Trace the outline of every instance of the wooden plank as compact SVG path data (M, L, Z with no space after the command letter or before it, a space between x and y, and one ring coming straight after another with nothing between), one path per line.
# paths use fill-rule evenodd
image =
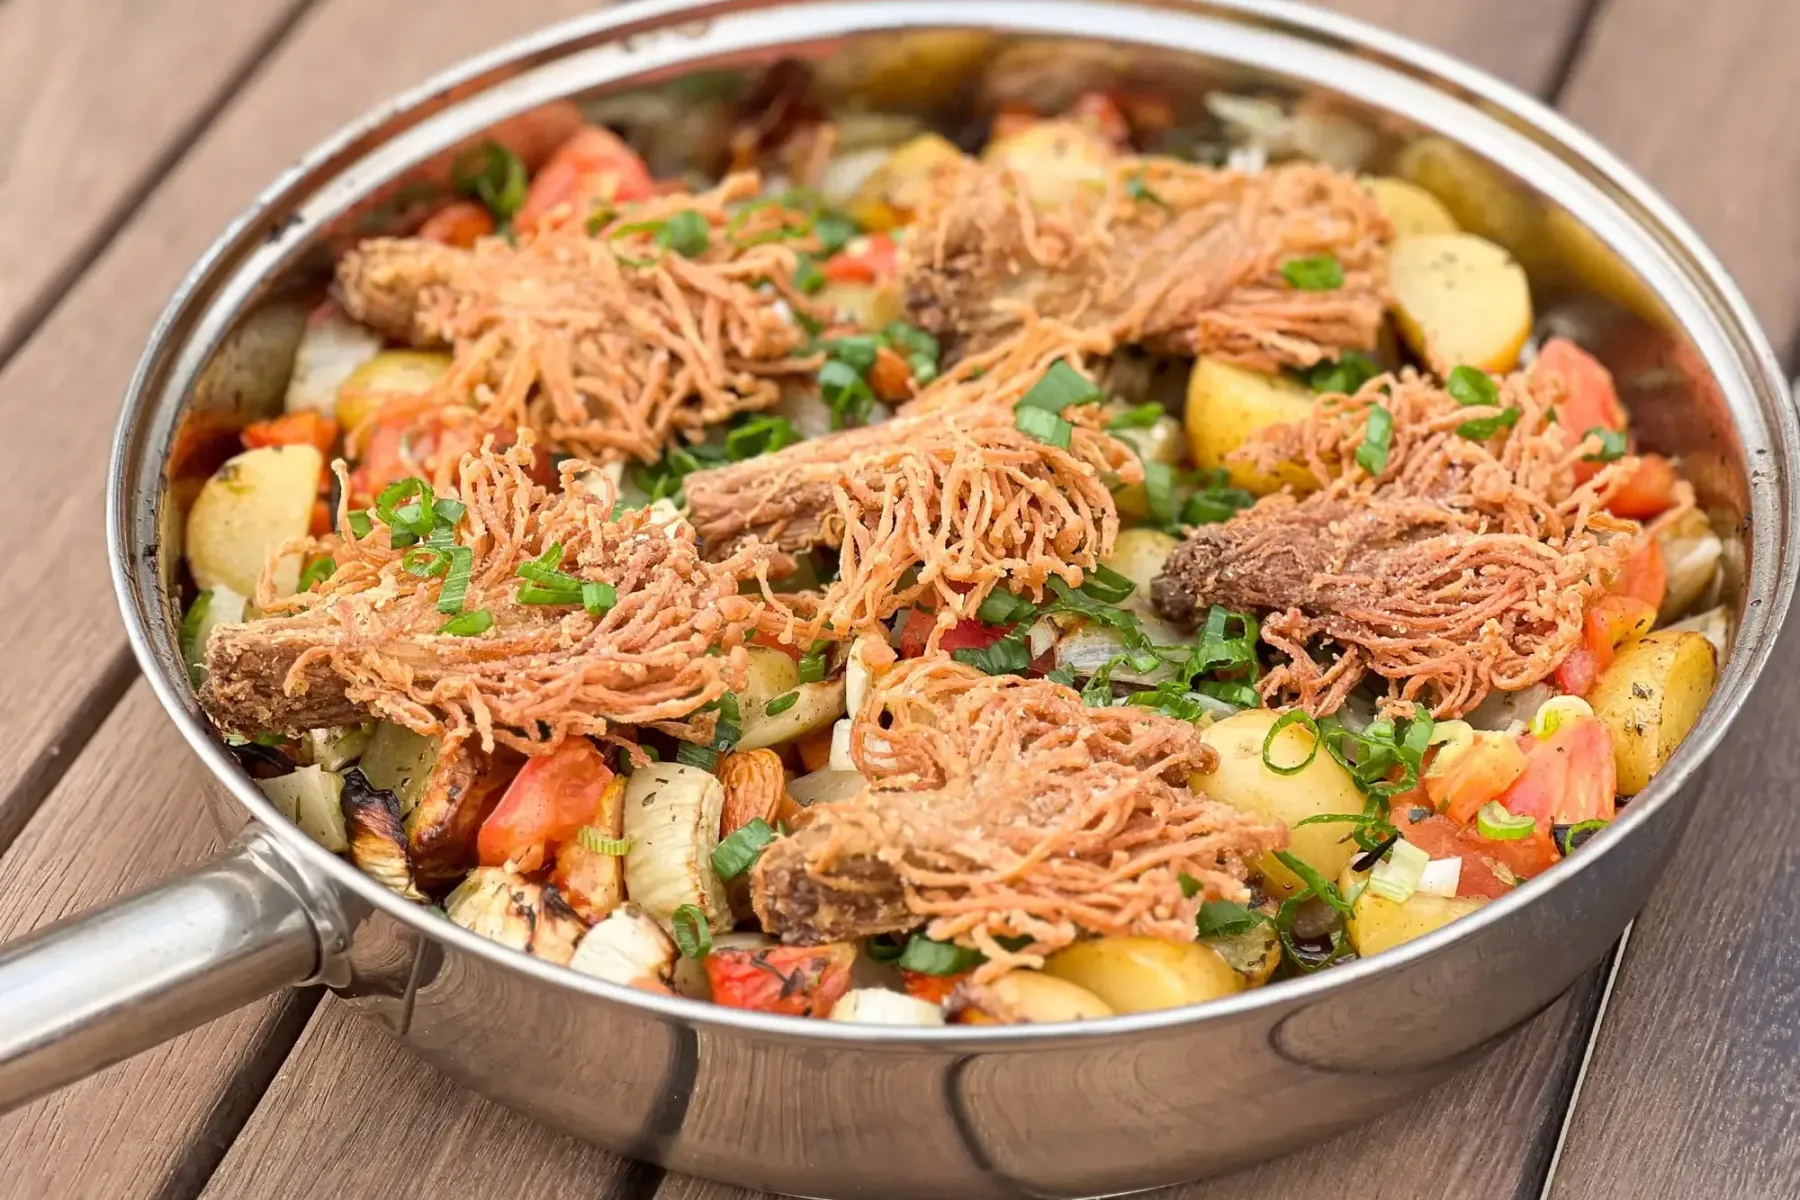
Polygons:
M1694 823L1633 932L1568 1129L1551 1194L1571 1200L1670 1200L1694 1196L1783 1197L1800 1193L1793 1040L1800 1021L1800 959L1793 933L1800 909L1800 811L1785 801L1800 770L1789 718L1800 710L1800 644L1791 635L1779 645L1756 695L1692 792ZM1612 0L1597 22L1569 86L1566 111L1647 175L1690 219L1737 277L1778 346L1791 345L1800 319L1800 229L1780 218L1800 180L1800 131L1790 119L1800 92L1784 50L1800 41L1800 9L1787 0L1738 0L1726 5L1693 5L1677 0Z
M1602 11L1567 87L1562 109L1651 179L1694 225L1737 278L1779 348L1787 346L1800 322L1800 223L1775 216L1788 213L1800 182L1800 135L1791 118L1800 99L1800 81L1785 50L1800 44L1800 6L1789 0L1733 0L1728 4L1698 4L1685 0L1612 0Z
M517 1197L586 1200L641 1194L634 1185L646 1171L575 1139L565 1137L473 1094L417 1060L375 1025L332 997L320 1006L297 1046L202 1194L215 1200L237 1200L241 1197L321 1195L344 1200L386 1200L414 1196L455 1196L459 1200L513 1200Z
M153 184L170 154L177 155L273 39L277 39L306 0L243 0L225 5L212 0L139 0L130 4L93 0L14 0L0 8L0 212L7 216L0 224L0 359Z
M302 1028L317 996L309 991L267 999L0 1119L0 1145L6 1146L0 1198L34 1200L48 1196L104 1196L120 1200L189 1194L202 1182ZM0 941L155 881L205 857L215 847L217 830L195 791L195 772L147 687L140 682L102 727L93 750L73 768L0 863Z
M1593 0L1511 0L1506 4L1475 0L1320 0L1322 6L1371 22L1464 59L1531 93L1546 96L1557 82L1563 58Z
M129 661L114 605L95 499L102 493L115 410L151 324L175 283L235 213L300 153L358 112L428 74L493 43L593 7L578 0L545 0L505 5L399 0L360 4L337 0L312 11L238 102L167 178L36 335L0 373L0 445L32 448L15 469L0 474L0 509L12 515L0 534L0 659L9 665L8 687L0 690L0 725L10 732L9 754L0 757L0 847L15 834L72 748L78 749L130 678ZM44 591L47 566L56 564L55 599Z

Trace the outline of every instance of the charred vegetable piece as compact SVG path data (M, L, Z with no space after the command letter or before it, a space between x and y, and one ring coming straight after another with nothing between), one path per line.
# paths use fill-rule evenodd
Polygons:
M717 846L725 792L717 778L706 770L678 763L655 763L632 772L625 790L623 828L630 845L624 865L627 894L651 916L667 923L681 907L691 906L702 914L715 933L729 928L731 918L727 896L710 860Z
M445 901L445 915L455 923L493 941L560 964L569 964L587 925L569 907L554 887L545 887L501 868L478 867Z
M829 1019L846 1022L902 1026L937 1026L946 1023L943 1008L938 1004L881 988L858 988L845 993L831 1009Z
M476 847L481 864L493 866L511 862L519 871L536 871L549 861L559 847L575 838L581 828L600 821L607 790L615 775L588 739L579 737L567 739L555 752L531 759L515 777L496 806L481 824Z
M669 992L676 956L674 943L659 924L633 904L619 906L587 932L567 965L580 973L611 982L644 990L665 993Z
M1114 1010L1101 999L1077 984L1036 970L1015 969L985 985L970 990L968 1003L958 1011L954 1019L958 1024L1010 1024L1053 1023L1094 1019L1114 1015Z
M623 776L615 776L606 784L596 811L574 838L559 845L551 879L575 910L591 923L607 916L625 899L623 862L630 844L623 839L623 811L626 782Z
M857 955L855 946L843 942L810 947L788 946L754 950L716 949L704 959L714 1001L725 1006L798 1016L826 1016L849 988L851 968Z
M349 851L353 862L363 871L406 899L424 904L427 900L416 885L398 802L393 792L372 788L360 770L352 769L344 774L342 801Z

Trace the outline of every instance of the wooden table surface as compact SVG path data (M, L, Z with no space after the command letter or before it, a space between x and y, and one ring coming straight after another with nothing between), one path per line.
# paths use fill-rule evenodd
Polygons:
M593 7L583 0L12 0L0 6L0 437L9 468L0 473L1 722L14 739L0 766L0 940L149 883L212 850L215 834L196 801L198 771L129 660L105 568L99 499L116 405L154 316L185 269L253 194L304 149L365 107L488 44ZM1764 685L1696 788L1697 822L1607 980L1599 971L1464 1075L1369 1127L1300 1156L1166 1194L1189 1200L1550 1196L1575 1200L1800 1196L1800 812L1787 789L1800 783L1800 635L1779 647ZM368 1197L745 1197L736 1190L668 1175L546 1132L424 1068L333 1000L306 991L263 1001L0 1120L0 1198ZM1556 105L1646 174L1698 228L1734 273L1781 351L1800 350L1800 143L1799 2L1772 0L1338 0L1335 7L1454 52Z

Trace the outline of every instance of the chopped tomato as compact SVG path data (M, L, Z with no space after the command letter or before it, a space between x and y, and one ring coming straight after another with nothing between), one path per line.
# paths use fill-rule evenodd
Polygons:
M825 261L822 269L825 276L830 282L872 284L893 280L898 274L897 248L892 238L884 232L853 238L842 250Z
M323 536L331 532L333 525L333 514L329 503L323 499L315 500L309 522L309 534L316 537Z
M1593 687L1604 667L1594 649L1584 640L1573 648L1556 669L1555 678L1558 689L1568 695L1583 696Z
M1002 639L1007 634L1005 629L986 625L972 619L962 619L945 632L939 640L938 649L947 654L959 649L983 649ZM902 628L900 639L900 657L915 658L923 655L936 623L936 615L919 609L911 609Z
M1608 510L1619 516L1635 519L1645 519L1657 516L1673 506L1676 474L1668 459L1661 455L1647 453L1640 456L1638 466L1632 475L1607 503Z
M1655 537L1643 537L1623 566L1618 577L1612 583L1611 590L1616 594L1637 599L1654 608L1660 607L1666 595L1667 583L1666 563L1658 541Z
M1583 619L1583 639L1558 668L1557 681L1563 692L1572 695L1584 695L1595 683L1599 675L1613 664L1616 648L1635 632L1647 632L1655 619L1655 605L1634 596L1613 593L1602 596L1590 605Z
M248 449L275 446L312 445L324 455L329 456L337 438L337 424L333 419L314 410L302 410L249 424L242 432L243 445Z
M1474 828L1455 822L1447 816L1426 815L1416 822L1409 819L1413 809L1396 805L1389 819L1407 839L1436 859L1459 857L1463 860L1457 892L1458 896L1496 898L1510 893L1517 880L1533 877L1559 860L1548 827L1539 827L1524 839L1501 841L1482 837Z
M1510 813L1535 817L1542 832L1554 825L1571 825L1594 819L1611 820L1616 812L1616 769L1611 740L1605 725L1596 718L1566 718L1546 740L1524 735L1520 741L1528 762L1525 773L1497 799Z
M1542 348L1532 369L1561 375L1565 385L1565 396L1556 407L1557 418L1567 444L1573 446L1590 428L1601 427L1614 432L1627 429L1627 413L1619 400L1611 374L1597 359L1568 339L1559 337L1550 339ZM1579 462L1575 464L1576 479L1583 482L1599 472L1602 464Z
M654 182L643 160L629 146L607 129L587 125L564 142L536 174L516 215L515 226L527 230L535 229L553 210L566 205L571 219L585 220L592 205L624 203L644 199L654 194Z
M1426 792L1433 805L1459 823L1468 824L1482 805L1503 793L1526 770L1526 757L1515 739L1502 734L1478 734L1474 742L1453 752L1439 751L1425 777Z
M904 990L907 995L931 1003L941 1005L946 1004L958 985L973 974L972 970L946 975L937 975L908 970L900 970Z
M423 223L417 235L420 239L464 248L472 247L476 241L495 232L495 223L491 213L484 205L472 200L464 200L450 203L436 212Z
M849 988L851 968L857 952L852 944L839 942L816 946L782 946L754 949L715 949L703 960L714 1002L730 1007L795 1016L827 1016L836 1002Z
M452 462L479 449L482 434L475 425L449 425L435 405L418 397L405 397L385 405L369 427L356 470L351 473L351 505L365 508L390 484L409 477L432 478L428 465L434 460ZM546 487L554 487L558 477L547 447L535 446L529 473L534 482ZM504 431L494 437L497 449L512 445L513 435Z
M499 866L511 861L519 871L539 870L561 844L573 838L580 828L603 818L608 788L614 777L597 748L584 736L566 739L554 753L529 759L478 831L477 856L483 866Z

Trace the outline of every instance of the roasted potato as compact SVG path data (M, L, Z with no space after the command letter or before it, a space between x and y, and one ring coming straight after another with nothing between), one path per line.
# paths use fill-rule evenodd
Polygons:
M742 727L738 747L745 750L772 747L829 727L846 714L846 684L843 678L796 685L788 690L797 697L789 707L774 715L767 713L769 696L753 714L740 700Z
M1133 593L1123 602L1125 606L1149 612L1151 585L1179 543L1175 537L1160 530L1144 528L1122 530L1115 541L1113 553L1104 564L1129 579L1136 585Z
M1596 715L1605 724L1612 739L1619 794L1632 795L1643 790L1672 755L1695 724L1712 691L1716 677L1716 652L1711 642L1701 633L1663 630L1621 647L1613 664L1602 673L1587 698Z
M1117 157L1109 142L1082 126L1070 121L1039 121L988 143L981 157L986 163L1008 167L1015 171L1035 206L1051 207L1069 203L1087 189L1099 189L1105 186Z
M1282 464L1271 476L1228 458L1264 427L1299 422L1310 414L1315 395L1301 384L1282 376L1257 372L1202 357L1196 360L1189 381L1184 422L1192 461L1202 469L1225 467L1234 485L1258 495L1268 495L1287 485L1304 492L1318 486L1310 471L1301 464Z
M1048 1023L1084 1020L1114 1015L1114 1010L1097 996L1075 983L1035 970L1016 969L979 988L976 1003L961 1009L954 1018L957 1024L989 1024Z
M1234 994L1243 989L1244 979L1213 949L1195 942L1177 943L1149 937L1102 937L1081 941L1049 956L1043 969L1046 974L1083 987L1118 1014L1178 1007Z
M228 460L205 482L187 517L186 544L189 566L200 589L223 586L252 599L267 557L286 542L308 533L324 460L319 451L311 445L268 446L243 452ZM300 556L291 554L278 562L273 581L278 594L292 593L298 583Z
M1505 249L1469 233L1413 235L1397 239L1390 250L1389 279L1394 298L1397 323L1406 342L1442 376L1458 365L1468 365L1492 372L1505 372L1515 366L1534 320L1527 274Z
M961 150L938 133L923 133L897 147L883 165L869 176L846 206L847 213L870 232L885 232L910 223L917 209L932 195L935 175L941 167L962 161L964 156Z
M1388 220L1396 237L1418 234L1458 233L1458 226L1453 216L1438 198L1416 184L1393 177L1370 177L1362 180L1363 186L1369 191Z
M1307 765L1292 775L1279 775L1264 764L1262 756L1265 739L1280 714L1268 709L1249 709L1218 722L1204 730L1201 738L1217 752L1220 761L1213 773L1194 776L1193 785L1208 796L1246 812L1285 823L1290 829L1288 851L1328 878L1335 878L1358 851L1347 823L1325 823L1295 828L1305 818L1323 814L1354 814L1362 812L1364 801L1348 772L1320 746ZM1277 735L1270 749L1270 761L1285 767L1304 761L1314 738L1302 726L1290 725ZM1283 899L1304 890L1305 884L1271 854L1261 860L1260 868L1271 894Z
M1200 939L1200 944L1211 948L1242 977L1244 988L1256 988L1266 984L1281 961L1281 944L1271 921L1261 921L1242 933L1209 936ZM1274 916L1274 909L1270 907L1263 915Z
M1460 229L1479 235L1517 253L1537 240L1540 225L1535 204L1485 162L1464 147L1440 137L1424 137L1407 144L1395 162L1396 175L1422 188L1441 203Z
M903 304L898 282L858 283L845 281L828 283L817 295L817 302L828 307L842 318L866 329L880 329L901 317ZM795 424L810 436L819 436L830 429L829 425L815 434L796 420Z
M1355 900L1346 923L1347 936L1359 956L1367 957L1429 933L1475 911L1488 901L1480 897L1460 897L1448 898L1416 892L1403 903L1395 903L1364 888ZM1350 880L1344 879L1340 886L1348 885Z
M1181 423L1166 415L1147 428L1118 431L1117 436L1131 446L1142 461L1178 465L1182 460L1187 448ZM1143 484L1135 484L1115 491L1115 502L1121 513L1127 516L1144 517L1150 514Z
M388 350L373 355L350 372L336 390L334 414L341 430L348 434L372 418L383 403L396 397L421 394L430 390L449 369L452 359L445 353L408 350Z

